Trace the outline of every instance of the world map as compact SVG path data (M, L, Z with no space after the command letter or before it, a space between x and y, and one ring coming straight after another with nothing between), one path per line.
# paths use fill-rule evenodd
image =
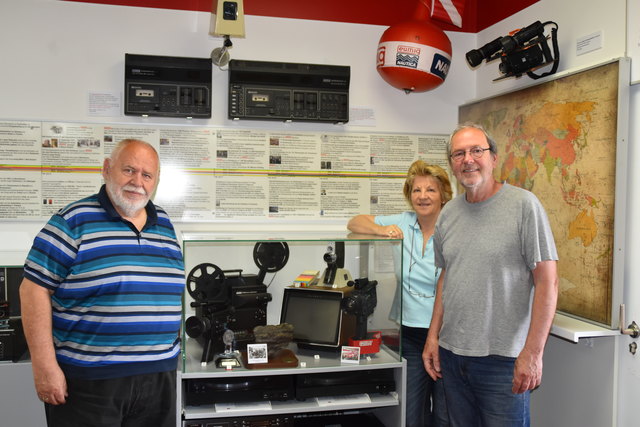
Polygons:
M459 110L459 121L481 123L498 144L498 166L494 172L495 178L531 191L541 200L549 217L559 253L559 289L558 310L597 323L611 326L614 252L614 210L615 206L618 90L619 62L612 63L503 95L461 106Z

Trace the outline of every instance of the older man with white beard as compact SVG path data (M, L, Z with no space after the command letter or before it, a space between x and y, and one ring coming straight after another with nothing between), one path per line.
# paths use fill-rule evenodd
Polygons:
M20 288L22 319L31 356L36 393L44 403L48 426L176 426L176 370L180 347L181 296L184 288L184 269L181 252L173 226L166 212L150 201L159 181L160 163L156 150L144 141L128 139L120 142L104 162L102 173L105 183L98 193L68 205L53 216L37 236L25 262L23 281Z

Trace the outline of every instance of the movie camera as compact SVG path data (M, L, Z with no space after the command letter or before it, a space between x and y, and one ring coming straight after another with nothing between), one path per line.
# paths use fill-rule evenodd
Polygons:
M559 51L557 37L558 25L550 20L544 23L537 21L532 24L503 37L499 37L478 49L473 49L466 53L466 59L469 65L473 68L477 66L484 60L488 63L500 57L499 71L504 75L494 80L495 81L513 76L518 77L525 73L531 78L536 79L553 74L557 71L559 63ZM554 55L548 45L548 37L544 35L544 30L547 25L552 25L551 36ZM539 75L534 73L533 71L553 63L552 68L547 72Z
M225 332L233 330L233 347L246 348L247 344L254 342L253 329L257 326L266 325L267 313L267 305L273 298L267 291L267 287L263 282L266 273L279 271L288 261L289 251L287 243L271 242L257 242L254 248L254 261L260 270L258 274L243 274L241 269L233 270L223 270L211 263L200 264L193 268L187 277L186 286L188 293L193 299L190 306L195 308L195 315L185 319L185 331L189 337L197 339L203 348L201 363L205 364L213 359L214 354L226 353L230 344Z
M367 338L367 319L374 311L377 304L377 298L376 287L378 282L374 280L371 281L366 278L361 278L354 281L348 281L348 286L353 286L354 290L347 296L342 299L342 308L346 313L356 316L356 329L353 339L360 340Z

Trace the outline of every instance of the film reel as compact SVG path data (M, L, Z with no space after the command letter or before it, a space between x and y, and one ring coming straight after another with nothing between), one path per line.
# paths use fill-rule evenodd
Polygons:
M189 293L194 300L200 302L221 300L226 302L226 291L224 286L225 276L222 270L214 264L210 263L202 263L193 268L187 277L186 286Z
M264 281L264 277L267 272L277 272L285 266L289 257L289 248L287 242L257 242L254 247L253 256L254 261L260 270L258 277L260 282Z

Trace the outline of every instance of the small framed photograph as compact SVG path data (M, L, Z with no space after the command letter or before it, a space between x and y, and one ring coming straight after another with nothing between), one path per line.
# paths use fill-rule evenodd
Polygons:
M249 364L264 363L268 363L268 349L266 343L259 344L247 344L247 361Z
M350 346L341 346L341 363L359 363L360 357L360 347Z

